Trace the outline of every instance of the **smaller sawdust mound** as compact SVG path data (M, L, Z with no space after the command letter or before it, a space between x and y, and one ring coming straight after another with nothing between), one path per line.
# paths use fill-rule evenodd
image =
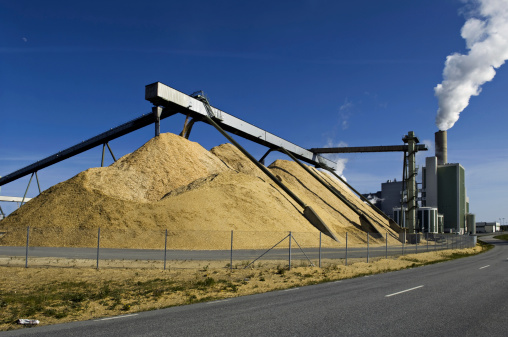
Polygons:
M381 241L385 237L385 233L390 232L389 239L395 242L396 233L390 229L388 221L371 209L371 207L362 202L349 188L337 180L333 179L328 175L313 168L310 168L326 182L334 187L342 196L352 204L353 208L350 207L325 187L295 162L282 160L277 160L269 166L270 170L305 203L313 208L316 212L332 231L334 231L341 241L345 241L345 232L349 233L348 240L353 244L366 242L366 232L379 233L377 237L374 235L373 241ZM363 217L358 214L364 215Z
M387 232L393 236L397 237L399 235L394 230L390 228L389 220L380 214L367 203L360 200L358 196L345 184L328 173L323 172L313 169L317 173L328 183L338 190L342 196L355 205L361 213L364 213L370 225L364 225L364 231L376 231L383 234Z
M343 183L327 174L310 167L309 168L326 182L338 190L340 194L354 206L356 210L352 209L333 194L318 181L302 168L296 162L284 160L277 160L268 167L278 179L295 193L305 203L313 208L335 234L345 242L345 232L349 233L348 241L352 244L362 244L366 242L366 231L374 235L373 241L380 238L379 234L376 238L375 233L381 233L384 239L384 233L389 232L389 241L397 241L393 238L398 236L390 227L387 220L362 201ZM259 177L270 183L282 194L287 195L274 183L255 165L251 162L235 147L231 144L224 144L210 151L217 156L229 167L241 172ZM287 196L287 201L291 203L295 208L299 207L296 202ZM360 217L357 213L364 214L365 218Z

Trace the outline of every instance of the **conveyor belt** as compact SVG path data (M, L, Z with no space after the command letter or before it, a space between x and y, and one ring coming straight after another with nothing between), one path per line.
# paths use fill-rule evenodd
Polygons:
M300 160L313 165L322 165L335 169L336 163L275 135L253 125L229 114L214 107L211 107L215 122L224 130L239 136L270 148L284 148ZM203 117L209 115L203 103L195 98L178 91L159 82L157 82L146 86L145 98L155 105L164 107L164 111L168 110L185 114L209 124Z
M4 176L0 178L0 186L8 183L64 160L129 133L156 122L156 113L148 113L137 118L66 149ZM334 168L336 163L313 153L242 120L212 107L214 115L218 117L217 122L223 129L234 134L270 148L284 147L299 159L313 165L322 165ZM182 113L207 123L202 117L207 115L206 109L200 101L165 85L159 82L146 86L145 98L154 104L163 107L160 119L166 118L178 113Z
M4 185L15 180L35 172L76 155L129 133L155 122L154 115L149 113L121 125L75 145L18 170L0 178L0 186ZM161 119L171 116L172 114L162 112Z

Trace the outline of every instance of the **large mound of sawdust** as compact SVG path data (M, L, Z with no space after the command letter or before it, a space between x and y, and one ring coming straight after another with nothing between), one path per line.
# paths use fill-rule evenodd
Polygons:
M226 167L220 160L197 143L189 141L174 134L167 133L152 139L133 153L122 158L107 168L93 168L84 172L88 177L87 183L90 188L98 190L111 197L138 201L157 201L167 193L176 188L187 185L197 179L224 171Z
M300 236L299 244L316 246L318 232L302 214L302 208L231 144L224 144L208 151L199 145L173 134L161 134L131 154L125 156L109 167L89 169L66 181L51 187L0 222L0 227L8 233L0 239L0 245L24 245L23 230L29 225L32 229L30 244L34 246L95 246L97 242L97 229L101 227L101 247L160 249L164 247L164 231L168 229L168 249L228 249L230 244L230 231L235 230L235 248L269 248L281 238L279 234L290 231L310 234ZM390 231L387 221L362 202L344 185L327 175L314 170L355 205L356 212L347 206L296 163L278 160L268 167L283 183L316 212L339 238L344 238L346 232L350 233L349 244L365 243L365 230L383 232ZM324 245L333 245L332 240L325 238Z

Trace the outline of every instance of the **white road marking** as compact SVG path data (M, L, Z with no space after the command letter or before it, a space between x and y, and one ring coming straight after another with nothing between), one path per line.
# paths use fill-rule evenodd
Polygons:
M230 299L222 299L224 300L220 300L209 302L205 303L207 304L212 304L224 302L230 301Z
M394 293L387 295L385 295L385 297L389 297L400 294L411 291L416 289L421 288L424 286L422 285L420 286L419 286L409 289Z
M491 266L489 265L487 265L479 268L480 270Z
M129 315L118 316L106 318L95 320L96 321L100 321L111 320L116 319L130 317L139 315L137 314L131 314Z
M292 288L284 290L285 291L290 291L300 289L298 288Z

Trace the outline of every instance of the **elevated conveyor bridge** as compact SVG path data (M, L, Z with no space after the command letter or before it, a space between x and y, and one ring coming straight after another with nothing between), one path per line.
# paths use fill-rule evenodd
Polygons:
M146 86L145 98L155 105L151 113L146 114L68 148L4 176L0 178L0 186L11 182L28 175L34 174L40 170L101 145L105 146L110 141L149 125L155 123L157 136L160 126L159 121L178 113L184 114L204 123L209 123L204 117L208 115L203 103L195 98L178 91L159 82L157 82ZM296 157L303 161L313 165L322 165L334 168L336 163L275 135L218 109L211 107L216 121L224 130L254 142L270 148L284 147Z

